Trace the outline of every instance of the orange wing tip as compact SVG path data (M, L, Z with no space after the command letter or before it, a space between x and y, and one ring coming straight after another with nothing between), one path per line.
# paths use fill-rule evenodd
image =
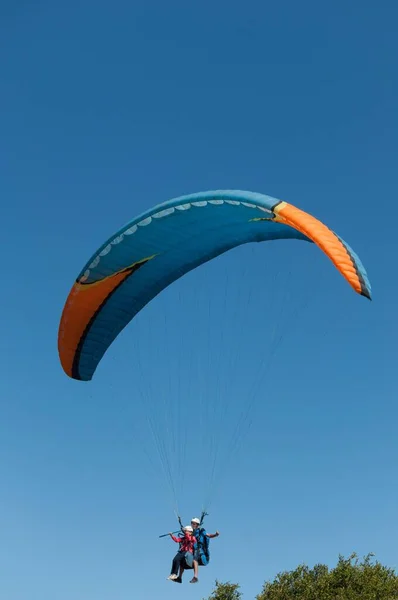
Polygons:
M66 374L75 379L81 379L78 368L78 364L82 345L96 316L115 291L132 275L156 255L144 258L123 269L118 272L99 280L90 283L80 282L75 282L69 294L62 314L59 328L58 345L59 355L61 364Z
M291 226L310 239L326 254L346 280L357 293L370 299L370 291L364 279L359 270L355 259L341 239L320 221L311 215L303 211L284 201L280 201L272 209L275 215L275 221Z

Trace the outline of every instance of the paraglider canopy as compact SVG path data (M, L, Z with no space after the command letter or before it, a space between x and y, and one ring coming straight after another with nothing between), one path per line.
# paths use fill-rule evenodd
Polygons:
M86 381L90 380L103 356L116 337L144 306L175 280L204 263L242 244L274 240L295 239L313 242L325 253L356 292L371 299L371 287L365 270L358 256L341 238L316 218L290 204L262 194L242 191L210 191L180 197L158 205L132 220L118 231L97 250L80 272L70 292L64 308L59 328L58 345L61 364L66 374L74 379Z

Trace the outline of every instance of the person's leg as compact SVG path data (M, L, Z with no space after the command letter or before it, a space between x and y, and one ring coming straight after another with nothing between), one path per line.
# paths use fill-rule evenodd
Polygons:
M181 561L179 569L179 574L175 582L182 583L182 577L185 569L184 566L183 561Z
M195 559L194 558L193 564L194 572L194 576L191 580L190 583L196 583L198 580L198 561Z
M178 571L180 563L180 553L178 552L174 557L172 563L171 572L169 577L167 578L172 580L178 577Z
M181 552L179 558L178 567L179 571L178 572L178 576L173 580L178 583L182 583L182 576L184 572L185 564L185 553Z

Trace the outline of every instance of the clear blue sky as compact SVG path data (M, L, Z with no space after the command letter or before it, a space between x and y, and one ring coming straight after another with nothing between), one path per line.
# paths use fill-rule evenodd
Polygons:
M0 152L3 264L0 406L0 597L9 600L102 600L202 598L210 594L215 578L240 582L247 600L260 591L263 581L302 562L335 564L338 554L375 552L381 561L398 568L396 510L398 498L396 258L398 254L397 166L398 6L395 1L217 1L147 0L123 1L72 0L65 3L2 2L0 9ZM372 282L374 302L358 297L314 247L300 242L241 249L172 287L128 328L108 353L91 385L71 381L60 368L56 343L60 313L72 282L91 253L121 225L154 204L185 193L218 188L250 189L282 198L320 217L360 254ZM150 437L138 386L161 420L161 403L182 399L184 423L188 436L195 436L203 412L195 408L211 396L215 378L221 371L219 398L229 408L224 426L208 425L225 450L239 409L247 400L249 384L267 355L272 325L277 324L284 338L257 393L250 431L225 476L207 522L208 530L220 529L222 536L212 543L212 563L200 573L200 586L178 586L166 581L176 544L156 536L175 527L172 506ZM205 460L192 460L184 468L184 520L198 513L195 488ZM242 324L235 364L232 323ZM226 314L221 305L226 283L231 286ZM233 273L245 280L243 300ZM271 308L287 298L278 324L279 312ZM222 340L219 314L223 313L226 335ZM193 350L210 364L198 363ZM215 338L228 350L221 355Z

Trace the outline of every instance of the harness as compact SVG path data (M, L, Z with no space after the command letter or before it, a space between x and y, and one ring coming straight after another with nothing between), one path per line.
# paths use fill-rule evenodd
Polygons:
M209 543L209 539L206 535L206 532L204 528L200 527L197 531L197 535L195 535L197 542L197 546L195 554L195 557L198 561L199 565L205 566L209 563L210 559Z

